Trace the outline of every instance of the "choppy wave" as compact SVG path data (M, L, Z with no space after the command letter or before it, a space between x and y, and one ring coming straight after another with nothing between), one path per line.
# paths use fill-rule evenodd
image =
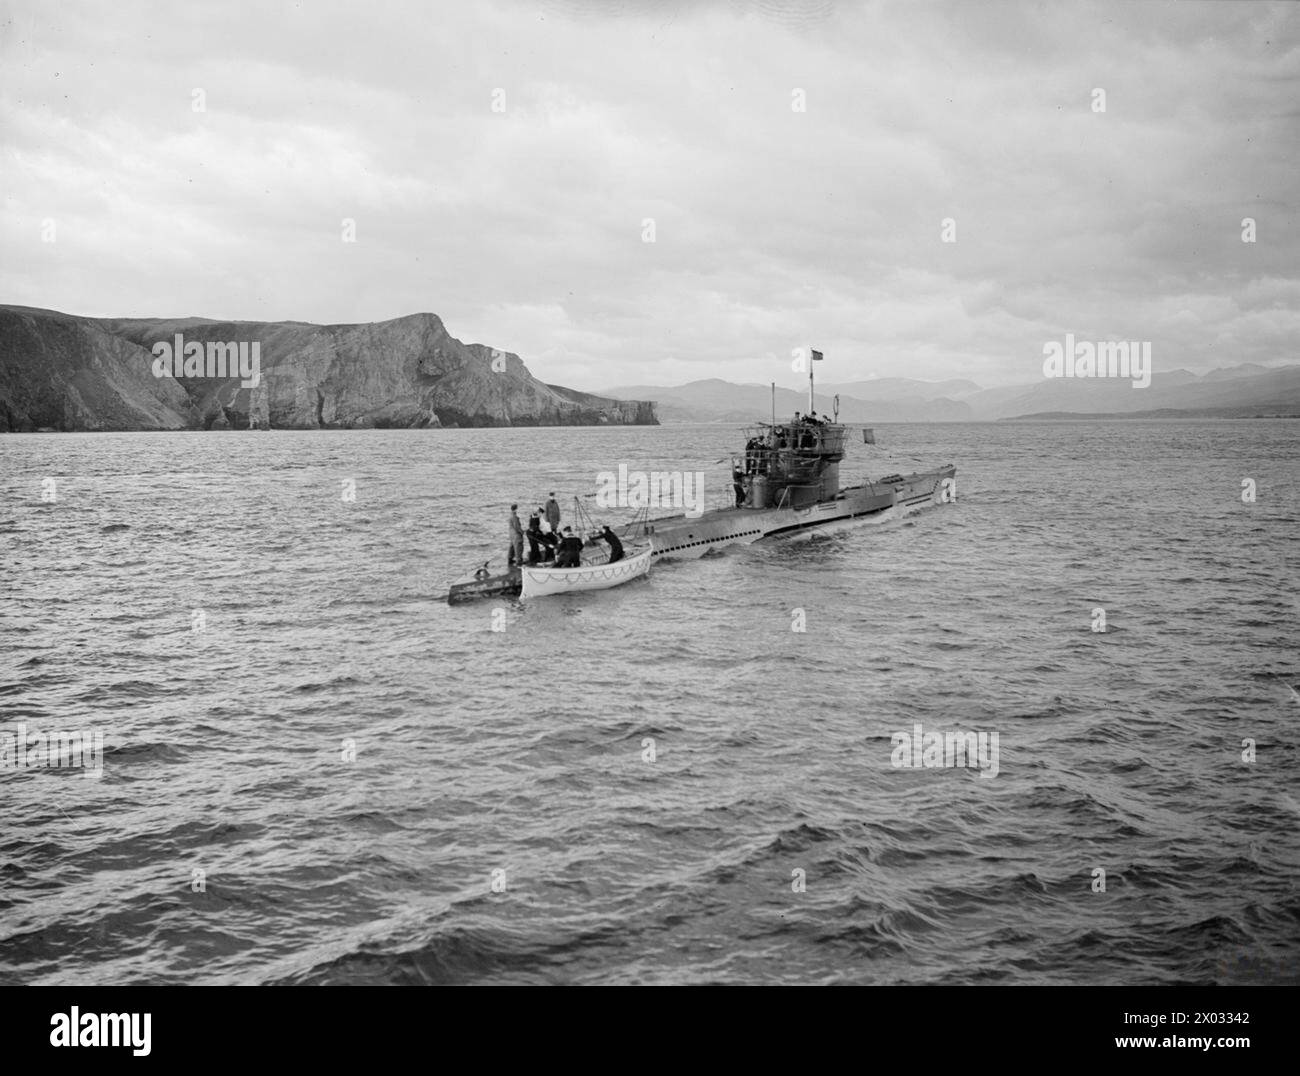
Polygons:
M1215 423L1212 438L1187 439L1185 424L881 426L872 471L908 469L887 455L959 464L958 503L863 530L656 567L645 586L552 601L446 607L445 583L503 539L505 507L551 489L581 491L619 463L653 469L716 459L731 435L717 428L367 432L185 435L185 473L158 473L177 438L153 434L0 438L5 589L1 728L103 734L102 777L72 767L1 772L8 824L0 837L0 981L46 983L1295 983L1300 980L1300 809L1295 732L1300 707L1294 521L1300 517L1300 445L1291 422ZM998 770L894 766L897 739L916 728L998 733ZM39 500L44 474L61 474L58 502ZM1253 506L1238 500L1243 473L1264 491ZM729 492L725 468L707 465L706 486ZM340 478L356 478L356 503L340 501Z

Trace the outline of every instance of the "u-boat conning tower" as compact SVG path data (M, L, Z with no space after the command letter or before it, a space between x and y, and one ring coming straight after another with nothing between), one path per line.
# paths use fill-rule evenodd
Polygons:
M833 500L839 493L839 462L843 459L846 428L840 425L802 420L785 424L761 424L746 428L746 453L733 456L733 474L738 475L745 494L741 507L754 509L773 508L803 508L821 501Z
M809 414L801 419L796 411L794 422L782 425L776 423L774 410L772 424L761 423L745 429L746 449L744 455L733 455L733 479L744 492L743 502L737 495L737 507L754 509L777 508L800 508L836 498L840 493L838 465L844 456L845 425L815 419L814 375L815 363L824 359L820 351L812 350L809 366ZM839 416L837 395L834 402L836 420Z

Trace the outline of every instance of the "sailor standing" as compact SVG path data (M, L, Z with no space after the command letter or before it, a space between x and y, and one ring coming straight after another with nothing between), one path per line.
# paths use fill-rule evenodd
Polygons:
M553 490L549 495L549 499L546 503L545 508L545 514L552 531L558 535L560 532L559 525L561 517L560 509L558 503L555 498L555 494Z
M514 566L523 562L523 528L517 513L517 503L511 505L508 523L510 539L510 549L508 555L508 566Z

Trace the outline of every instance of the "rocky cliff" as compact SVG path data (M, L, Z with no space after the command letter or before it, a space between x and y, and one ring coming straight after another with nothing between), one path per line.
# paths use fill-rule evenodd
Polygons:
M534 378L517 355L454 339L435 314L422 313L380 323L324 326L292 322L221 322L204 319L91 319L31 308L0 306L0 431L249 428L328 428L623 424L657 424L653 403L612 399L548 385ZM156 377L161 343L174 350L177 337L206 356L227 354L224 344L258 344L260 378L241 378L238 371L213 367L180 369Z

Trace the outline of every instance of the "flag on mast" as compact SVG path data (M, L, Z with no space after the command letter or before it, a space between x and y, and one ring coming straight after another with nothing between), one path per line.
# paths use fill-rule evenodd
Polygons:
M812 361L823 361L823 355L820 351L816 350L812 350L811 355Z

